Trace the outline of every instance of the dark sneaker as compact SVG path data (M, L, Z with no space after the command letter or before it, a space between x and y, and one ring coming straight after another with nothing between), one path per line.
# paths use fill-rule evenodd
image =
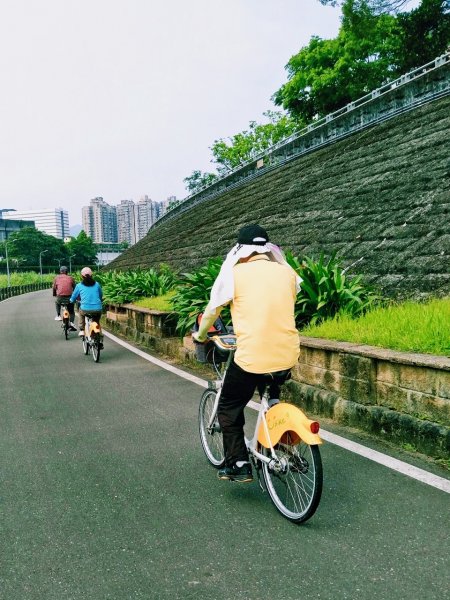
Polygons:
M226 466L218 471L218 478L221 480L227 480L234 481L242 483L248 483L253 481L252 468L249 462L240 467L235 466L234 464L231 468Z

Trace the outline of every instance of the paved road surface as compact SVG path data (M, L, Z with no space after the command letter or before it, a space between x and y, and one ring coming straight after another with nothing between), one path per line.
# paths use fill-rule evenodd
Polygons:
M256 484L242 486L217 480L202 453L197 434L197 407L201 388L147 362L108 339L99 365L83 355L78 338L65 341L54 316L51 295L47 290L0 302L0 600L208 599L215 600L443 600L450 597L449 560L449 495L328 443L323 446L324 490L321 504L314 518L301 527L282 519Z

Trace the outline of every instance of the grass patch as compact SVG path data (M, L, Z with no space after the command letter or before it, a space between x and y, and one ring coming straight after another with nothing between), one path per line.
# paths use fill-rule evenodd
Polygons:
M41 281L45 283L52 283L57 273L43 274L42 279L39 273L33 272L23 272L19 273L15 272L10 273L10 278L11 282L10 285L13 286L27 285L41 283ZM8 278L6 274L0 274L0 288L6 288L8 285Z
M148 298L141 298L132 302L134 305L153 310L165 311L170 312L173 310L171 302L172 299L175 294L175 289L161 296Z
M344 314L324 322L320 325L308 327L301 331L301 335L371 345L401 351L439 355L450 356L450 298L437 299L424 303L407 302L400 304L377 308L370 311L363 316L354 319Z

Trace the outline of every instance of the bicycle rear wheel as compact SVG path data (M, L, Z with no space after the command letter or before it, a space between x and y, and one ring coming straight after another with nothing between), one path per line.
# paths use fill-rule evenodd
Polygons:
M295 523L300 523L304 522L313 516L319 504L322 492L323 480L322 464L319 447L315 445L309 445L301 441L297 444L292 444L287 433L285 443L280 443L275 446L275 450L278 460L268 464L263 462L262 467L265 484L272 501L279 512L286 518ZM264 455L269 456L271 452L263 447Z
M99 362L101 347L100 349L100 344L99 340L95 339L94 339L91 350L92 350L92 355L94 362Z
M69 336L68 335L69 327L70 327L68 319L63 319L63 326L65 338L67 340Z
M219 468L223 466L225 462L224 457L223 442L222 435L216 413L211 428L209 425L215 404L216 392L208 389L203 394L200 401L199 410L199 430L202 446L208 460L214 467Z

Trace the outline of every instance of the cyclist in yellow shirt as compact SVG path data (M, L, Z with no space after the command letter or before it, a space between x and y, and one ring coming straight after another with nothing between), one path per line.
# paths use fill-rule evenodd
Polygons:
M298 362L299 348L299 336L295 324L294 307L301 280L295 272L287 263L279 247L270 243L268 233L260 226L255 224L243 227L239 232L236 244L228 254L212 289L209 303L205 310L198 332L193 334L195 342L206 342L208 330L220 314L223 306L230 304L233 325L237 340L237 349L233 360L226 374L218 406L218 416L223 436L225 459L225 466L217 472L219 479L241 482L251 482L253 478L244 437L244 408L253 395L264 374L273 373L273 384L271 388L271 403L278 401L279 385L289 377L291 368Z

